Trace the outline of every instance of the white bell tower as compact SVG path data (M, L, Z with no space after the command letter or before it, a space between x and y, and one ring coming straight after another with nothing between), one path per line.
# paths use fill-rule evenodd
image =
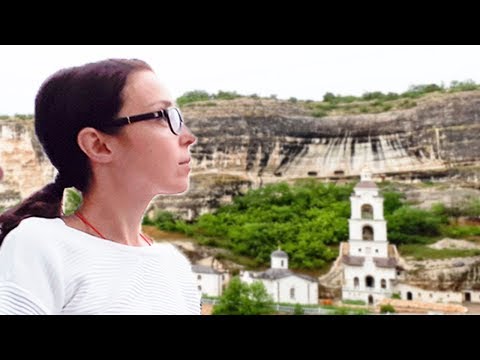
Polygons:
M379 193L377 185L372 180L372 173L367 169L362 169L361 179L354 189L354 192L350 198L351 202L351 217L349 221L349 238L347 252L343 254L344 272L342 295L342 299L363 300L367 304L373 304L385 297L391 297L396 276L396 260L393 254L389 254L389 244L387 240L387 225L384 217L383 198Z
M367 169L363 169L361 176L361 181L357 184L351 197L351 217L349 220L349 229L350 237L349 241L350 247L350 255L359 256L366 256L387 257L388 246L387 237L387 228L383 213L383 198L379 193L377 185L373 182L371 173Z

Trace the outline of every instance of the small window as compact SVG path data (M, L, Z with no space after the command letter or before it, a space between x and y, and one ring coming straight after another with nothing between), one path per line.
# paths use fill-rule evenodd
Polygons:
M201 275L197 275L197 280L201 280L202 276Z
M198 290L201 291L202 289L201 285L198 285Z
M382 289L386 289L386 281L387 280L383 279L381 281L381 287Z
M378 253L380 251L377 249L375 249L375 252Z
M366 226L364 226L362 230L362 239L368 241L370 241L374 240L374 232L372 227L368 225Z
M295 299L295 288L292 287L290 290L290 299Z
M364 204L361 208L361 218L364 219L373 219L373 208L372 206L368 204Z
M284 260L281 260L281 267L285 266L284 265Z

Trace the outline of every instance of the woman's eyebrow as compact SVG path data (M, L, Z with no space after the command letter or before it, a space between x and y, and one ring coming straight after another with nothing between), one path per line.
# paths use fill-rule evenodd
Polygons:
M152 107L157 105L161 105L165 108L168 108L173 106L173 103L171 101L167 100L158 100L148 105L148 107Z

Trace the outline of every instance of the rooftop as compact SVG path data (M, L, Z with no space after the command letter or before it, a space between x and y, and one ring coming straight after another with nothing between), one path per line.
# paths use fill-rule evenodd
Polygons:
M271 256L274 257L284 258L288 258L288 256L284 251L280 250L275 250L277 251L272 252Z
M355 187L355 189L378 189L378 188L375 182L371 181L360 181Z
M275 280L283 278L290 276L294 276L313 282L317 282L317 279L307 275L294 273L291 271L287 269L272 269L272 268L265 271L256 273L252 272L250 273L252 277L258 279Z
M363 266L365 259L365 257L357 256L344 255L342 258L343 263L347 265L356 266Z
M213 274L222 274L222 273L210 267L201 265L192 265L192 270L194 273Z

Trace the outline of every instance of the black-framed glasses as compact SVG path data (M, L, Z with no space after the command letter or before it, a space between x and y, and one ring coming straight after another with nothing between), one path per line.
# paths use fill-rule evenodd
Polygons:
M130 116L125 117L116 119L111 122L101 125L108 126L122 126L130 124L135 122L147 120L151 120L155 119L162 118L166 119L173 134L178 136L182 128L183 122L183 116L178 108L169 108L154 112L148 113Z

